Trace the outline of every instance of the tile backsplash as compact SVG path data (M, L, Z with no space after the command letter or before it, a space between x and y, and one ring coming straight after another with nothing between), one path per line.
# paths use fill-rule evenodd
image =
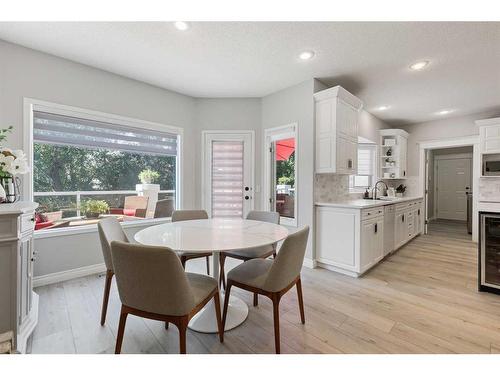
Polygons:
M349 175L325 174L315 174L314 197L315 202L324 202L322 203L345 201L359 199L363 197L363 193L349 193ZM418 196L419 192L418 185L419 181L418 176L411 176L404 180L396 180L388 181L388 186L394 188L401 184L405 184L407 188L404 196Z
M325 174L316 174L315 177L314 194L315 202L332 202L345 201L362 198L362 194L353 194L349 193L349 175Z

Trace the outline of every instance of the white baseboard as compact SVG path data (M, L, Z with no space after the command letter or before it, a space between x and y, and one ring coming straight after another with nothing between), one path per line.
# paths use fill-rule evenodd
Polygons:
M33 282L33 287L37 287L51 284L68 280L86 276L99 273L105 272L106 268L104 263L100 263L102 264L97 264L64 271L49 274L40 276L34 277Z
M304 258L303 265L305 267L313 269L317 267L317 263L316 260L311 259L307 258Z
M339 273L356 278L358 278L361 274L358 273L353 271L347 270L342 268L327 264L323 263L318 263L318 267L321 268L327 269L327 270Z

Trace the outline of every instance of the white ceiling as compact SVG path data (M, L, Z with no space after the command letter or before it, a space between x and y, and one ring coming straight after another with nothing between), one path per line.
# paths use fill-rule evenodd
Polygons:
M314 77L330 85L340 84L363 100L367 110L384 120L397 124L426 121L437 118L436 112L445 109L453 110L449 117L487 110L500 110L500 23L407 23L271 22L192 22L189 30L182 32L174 28L172 22L103 23L91 22L37 23L0 23L0 39L15 43L195 97L261 97ZM422 59L431 61L427 70L416 72L408 69L409 64ZM317 55L310 61L299 61L298 54L305 50L313 50ZM381 113L374 108L388 104L391 108Z

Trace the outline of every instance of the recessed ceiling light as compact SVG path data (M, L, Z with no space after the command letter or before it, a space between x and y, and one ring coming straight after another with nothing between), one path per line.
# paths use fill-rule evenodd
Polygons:
M384 111L390 108L390 106L384 105L380 106L375 109L379 111Z
M444 115L448 114L452 112L452 110L442 110L436 113L439 115Z
M313 58L315 54L313 51L305 51L301 53L300 52L299 58L302 60L309 60Z
M187 22L183 21L178 21L174 22L174 25L178 30L183 31L187 30L189 28L189 24Z
M429 63L429 61L423 60L425 61L420 61L415 63L411 65L410 64L410 69L418 71L423 69L427 67Z

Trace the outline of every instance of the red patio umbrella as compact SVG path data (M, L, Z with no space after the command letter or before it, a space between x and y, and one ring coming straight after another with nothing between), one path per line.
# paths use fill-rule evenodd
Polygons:
M295 140L294 138L290 138L288 139L280 140L276 142L276 153L275 151L277 161L281 161L288 160L295 150Z

